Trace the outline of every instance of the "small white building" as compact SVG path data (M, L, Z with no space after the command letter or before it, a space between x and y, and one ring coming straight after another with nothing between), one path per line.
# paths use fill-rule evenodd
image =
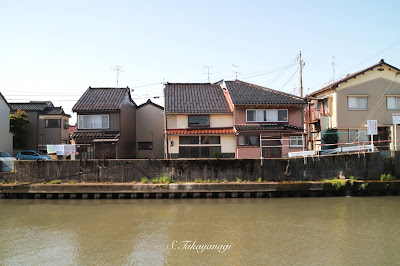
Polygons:
M10 131L10 109L11 109L8 103L2 94L0 92L0 150L4 150L11 154L13 154L13 136L11 132Z

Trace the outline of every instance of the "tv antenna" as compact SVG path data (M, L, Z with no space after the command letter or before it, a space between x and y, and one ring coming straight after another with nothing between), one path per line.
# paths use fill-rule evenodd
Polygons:
M124 67L116 65L114 66L116 67L110 69L116 72L116 76L117 84L116 86L118 87L119 77L120 72L126 72L121 69Z
M213 74L211 73L210 72L210 68L213 68L210 66L203 66L208 69L207 70L208 82L210 82L210 74Z
M238 72L238 68L241 66L233 64L232 63L233 68L234 66L236 70L232 72L236 73L235 74L235 78L237 81L237 78L238 74L242 74Z

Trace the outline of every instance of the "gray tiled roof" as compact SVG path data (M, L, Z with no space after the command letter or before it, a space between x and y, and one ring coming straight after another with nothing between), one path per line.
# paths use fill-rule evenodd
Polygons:
M165 89L166 112L169 113L203 114L220 113L231 113L229 106L225 98L222 88L218 85L207 83L167 83Z
M9 104L12 109L12 111L22 110L25 111L42 111L47 107L54 107L53 103L50 101L31 101L27 103L9 103Z
M237 131L262 131L269 130L267 131L284 130L298 130L303 131L303 128L295 126L284 124L246 124L244 125L235 125L236 132Z
M127 97L132 103L136 105L132 99L131 100L130 89L128 88L93 88L89 87L74 106L72 110L75 112L78 111L86 111L105 110L107 111L120 110L123 102Z
M105 139L112 139L119 138L120 136L120 132L118 131L111 131L93 132L83 132L75 131L72 136L72 138L77 139L100 139L98 138Z
M29 111L35 111L40 112L41 115L60 115L69 116L69 115L65 113L62 107L54 107L53 103L50 101L32 101L28 103L9 103L12 112L13 111L14 112L18 110Z
M245 105L254 104L304 104L307 102L305 100L297 96L268 88L249 83L238 80L233 81L225 81L226 86L229 92L230 96L232 100L234 105L247 104Z
M66 115L63 110L62 107L46 107L42 112L41 114L46 115Z
M162 110L163 110L165 109L161 106L152 102L149 98L146 102L138 106L137 105L137 109L138 109L147 105L150 104Z

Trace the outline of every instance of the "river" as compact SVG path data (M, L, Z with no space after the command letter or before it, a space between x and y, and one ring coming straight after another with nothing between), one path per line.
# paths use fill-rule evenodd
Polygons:
M375 265L391 265L400 263L400 233L398 229L400 221L400 197L332 197L330 198L272 198L230 199L171 199L121 200L40 200L4 199L0 200L0 265L190 265Z

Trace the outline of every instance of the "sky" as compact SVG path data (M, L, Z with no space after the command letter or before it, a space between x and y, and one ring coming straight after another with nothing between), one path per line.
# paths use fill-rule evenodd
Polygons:
M299 69L298 55L301 50L304 63L303 76L304 95L310 93L339 78L374 64L383 58L388 63L400 68L400 31L398 27L398 12L400 8L400 1L240 1L234 0L170 1L105 1L99 0L71 1L10 1L0 0L0 91L9 102L23 102L43 100L52 100L55 106L62 106L66 113L73 115L69 124L76 123L76 114L72 113L72 107L88 87L117 87L117 76L114 67L121 65L118 86L132 88L132 97L138 105L150 99L157 104L163 105L163 82L208 82L208 69L210 73L210 81L231 80L238 79L285 92L299 94Z

